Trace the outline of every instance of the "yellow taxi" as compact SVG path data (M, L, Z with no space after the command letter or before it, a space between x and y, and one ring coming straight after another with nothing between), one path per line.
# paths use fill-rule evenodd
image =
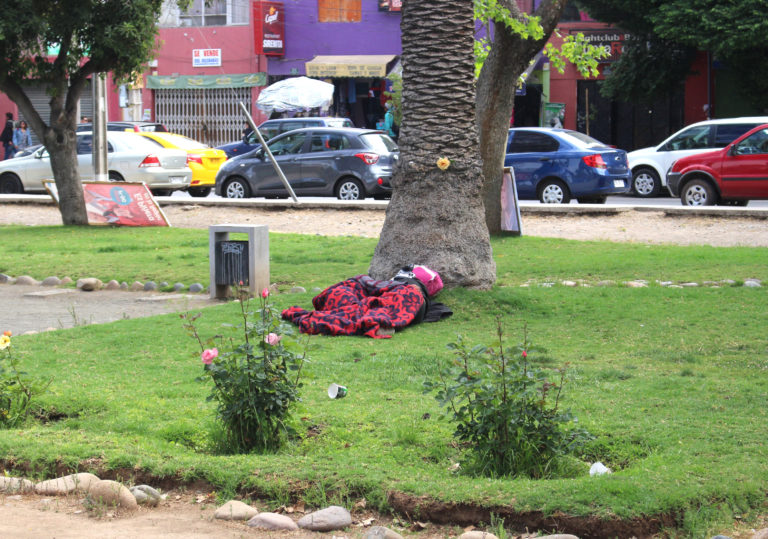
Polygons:
M192 177L188 191L193 197L205 197L210 193L215 183L216 175L220 167L227 159L226 153L222 150L212 148L188 137L182 135L164 132L146 132L142 131L137 134L152 140L162 146L167 148L184 149L187 153L187 164L192 171Z

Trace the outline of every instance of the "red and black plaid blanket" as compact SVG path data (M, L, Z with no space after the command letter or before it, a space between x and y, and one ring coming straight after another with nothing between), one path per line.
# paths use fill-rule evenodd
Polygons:
M298 325L301 332L311 334L338 335L364 335L374 338L390 338L391 335L378 335L379 328L402 328L423 318L426 307L426 299L419 286L396 281L377 281L366 275L359 275L329 287L313 298L314 311L308 311L296 306L287 309L282 312L282 318Z

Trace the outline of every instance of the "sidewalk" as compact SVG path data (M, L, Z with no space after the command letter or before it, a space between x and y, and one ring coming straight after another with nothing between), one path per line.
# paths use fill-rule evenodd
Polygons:
M207 306L221 303L210 299L208 294L172 294L160 292L101 291L85 292L75 289L26 285L0 284L0 305L5 306L0 312L0 333L7 330L18 336L28 332L67 328L95 323L105 323L128 318L135 318L167 313L198 309Z

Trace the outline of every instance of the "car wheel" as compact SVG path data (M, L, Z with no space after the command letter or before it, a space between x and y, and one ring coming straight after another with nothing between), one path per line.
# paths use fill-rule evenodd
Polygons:
M344 178L339 183L336 189L336 195L339 200L361 200L365 198L365 192L364 188L360 182L353 178Z
M246 180L239 178L234 178L225 183L224 193L225 197L231 199L246 198L250 198L250 189Z
M706 180L700 179L695 179L686 183L683 188L680 196L682 204L688 206L710 206L717 204L717 196L714 189Z
M559 180L545 180L539 185L538 192L539 201L544 204L559 203L566 204L570 202L570 194L565 184Z
M194 188L189 188L188 190L189 194L193 197L207 197L211 192L211 187L198 187Z
M647 167L643 167L633 170L632 187L632 191L639 197L644 198L655 197L659 195L661 183L658 175L656 171Z
M122 175L117 172L113 171L109 171L108 177L109 181L116 182L123 182L125 181Z
M13 174L7 173L0 177L0 194L20 194L24 192L22 184L19 178Z
M580 203L589 204L605 204L608 196L602 195L604 196L581 197L576 200Z

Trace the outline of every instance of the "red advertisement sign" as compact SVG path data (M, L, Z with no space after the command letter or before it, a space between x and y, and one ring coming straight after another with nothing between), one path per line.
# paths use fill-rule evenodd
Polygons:
M631 36L630 34L617 29L609 29L605 30L579 30L583 34L587 42L592 45L603 48L609 55L599 60L602 63L608 63L617 61L620 57L623 51L624 44Z
M150 192L144 183L128 182L96 182L82 181L83 191L89 225L143 226L170 226L169 222ZM44 182L53 199L58 203L58 193L54 182Z
M282 2L268 0L258 0L253 2L253 13L255 40L255 53L271 56L281 56L285 54L285 14Z

